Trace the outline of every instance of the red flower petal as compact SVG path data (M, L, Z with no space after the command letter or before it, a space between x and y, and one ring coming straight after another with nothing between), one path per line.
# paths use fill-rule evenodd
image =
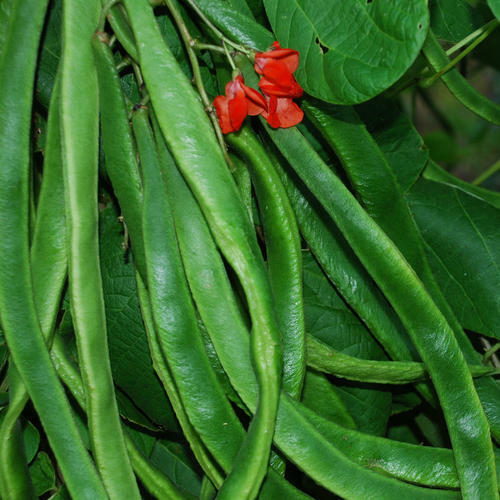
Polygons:
M268 100L268 112L263 113L263 116L272 128L286 128L294 126L301 122L303 118L303 112L293 100L289 98L278 98L274 96L270 96Z
M250 116L254 116L258 115L267 110L267 104L265 98L256 90L250 87L245 86L244 84L243 88L245 95L247 99L248 113Z
M280 122L278 117L276 114L277 104L277 100L278 100L275 96L271 96L266 99L268 102L268 110L261 115L266 119L268 123L271 127L276 128L280 127Z
M296 98L302 96L303 90L293 76L291 74L291 81L286 85L280 85L271 79L266 77L261 78L259 82L259 86L264 94L269 95L273 95L277 97L283 97Z
M239 130L248 113L247 101L244 94L243 90L238 92L238 95L231 99L229 99L228 106L229 114L231 123L234 131Z
M229 111L229 98L222 96L218 96L214 99L213 104L217 113L220 126L223 133L226 134L234 131L231 121Z
M286 48L282 49L279 42L275 41L272 46L273 47L270 51L256 53L255 58L255 71L260 74L267 62L265 61L274 60L279 60L284 64L290 73L292 73L298 68L299 60L299 53L295 50Z
M291 99L287 98L277 98L277 102L276 115L279 117L280 127L285 128L291 127L296 125L302 121L304 114L297 104Z

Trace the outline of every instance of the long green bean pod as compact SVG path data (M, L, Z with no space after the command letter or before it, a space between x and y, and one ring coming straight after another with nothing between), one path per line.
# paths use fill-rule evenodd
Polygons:
M174 500L190 500L188 496L180 492L176 485L167 477L159 471L144 457L131 438L125 432L124 434L126 443L132 464L136 473L150 493L161 499L166 498ZM51 352L51 356L60 378L83 410L86 410L85 393L80 374L69 358L66 351L63 340L60 336L55 336Z
M260 142L248 128L244 127L236 134L227 135L227 142L246 160L251 171L259 205L265 237L268 269L277 311L278 319L283 341L283 387L292 397L299 398L305 373L305 332L302 287L302 258L300 237L294 213L280 179Z
M50 338L54 330L61 295L67 272L66 237L64 207L64 192L62 176L62 165L59 123L60 88L59 81L56 80L49 111L47 138L44 159L44 173L37 208L37 213L30 252L34 301L39 323L45 339L50 343ZM28 399L28 394L13 364L9 369L9 391L12 391L8 410L0 428L0 451L2 460L0 460L0 475L3 479L5 495L9 498L10 485L16 485L15 472L22 463L17 456L10 457L9 443L13 444L15 425ZM20 498L21 493L13 494L12 498ZM10 472L6 469L10 467Z
M281 380L281 351L279 330L273 306L273 299L263 261L253 230L235 184L229 172L209 121L189 81L182 72L174 57L164 43L150 7L143 1L137 2L126 0L125 4L139 49L139 56L142 72L162 131L173 156L200 204L220 248L240 279L246 294L253 326L252 345L253 360L260 387L260 405L250 425L247 437L235 461L234 472L229 474L224 491L246 498L254 498L266 473L278 403Z
M148 286L158 342L171 371L190 420L209 450L222 449L222 454L218 457L223 467L231 463L238 450L238 444L233 437L243 430L215 377L202 343L195 314L184 275L170 208L161 174L157 152L146 109L142 108L135 112L133 118L133 127L139 150L144 181L144 202L143 221L144 243L147 260ZM215 433L212 424L213 420L227 423Z
M395 176L382 152L355 111L350 107L327 106L323 109L305 100L304 106L308 115L327 141L336 152L361 199L367 211L393 241L417 274L452 329L466 360L470 363L480 363L479 357L437 284L427 260L420 234ZM500 403L500 389L495 390L495 381L485 379L475 382L481 389L487 390L489 394L480 393L480 398L489 421L492 432L496 437L500 437Z
M130 128L119 76L112 53L108 45L109 38L104 34L96 34L92 40L92 44L98 75L102 141L106 164L106 169L119 203L131 239L134 255L134 263L144 280L146 280L144 250L142 231L142 182L140 177L132 135Z
M363 209L339 179L327 166L297 130L268 130L270 136L290 164L323 206L342 232L363 264L379 286L400 317L429 372L443 409L454 451L463 494L465 498L498 498L494 459L489 426L464 358L452 330L416 275L395 245Z
M38 44L48 1L15 1L11 6L11 13L0 59L0 77L2 81L2 93L0 97L0 111L3 118L0 128L0 314L5 337L13 360L39 415L70 492L75 496L92 499L105 498L104 489L81 440L71 414L70 408L49 357L35 309L29 258L28 223L28 188L31 110L35 67L38 51ZM20 51L19 40L23 41Z
M98 171L98 82L91 42L99 17L99 0L65 0L63 10L63 44L61 83L61 138L63 146L63 163L68 239L70 303L83 379L86 390L90 437L97 464L107 491L111 498L140 498L138 487L130 464L120 423L115 396L108 351L104 302L100 269L98 239L98 206L97 193Z
M428 374L424 364L410 361L376 361L359 359L334 350L329 346L309 335L307 335L307 364L317 370L347 379L370 383L393 384L406 384L424 380L428 378ZM496 371L490 367L479 365L469 366L472 376L481 377L492 373Z
M250 338L226 273L225 267L204 217L192 194L175 168L164 170L172 202L184 267L197 307L210 335L220 360L233 386L249 408L254 412L258 399L258 387L250 357ZM456 498L453 493L422 489L386 479L357 467L315 430L314 425L303 428L302 422L309 417L301 413L282 392L278 414L275 442L287 457L318 482L333 492L351 498L395 498L404 493L416 498ZM277 484L277 475L270 470L261 495L275 491L271 486ZM364 446L363 434L359 433L360 447ZM334 463L337 474L330 474ZM275 494L269 498L276 498L283 494ZM369 462L369 454L362 456ZM291 491L286 498L293 497ZM305 438L299 437L305 431ZM388 463L388 468L394 464ZM411 462L418 463L418 459Z
M197 234L199 227L199 222L203 220L205 231L209 232L199 207L177 168L162 139L160 131L156 128L159 156L161 164L161 168L174 218L177 236L187 279L199 312L206 326L212 341L217 344L217 350L222 337L231 338L231 330L236 329L246 338L248 343L249 333L235 300L223 301L230 307L234 307L233 312L232 322L224 323L224 318L217 313L220 303L220 297L217 303L208 301L205 291L217 285L210 276L210 272L203 272L193 263L204 254L206 241L206 232L200 240ZM262 498L273 498L284 495L288 498L303 498L301 494L275 472L270 467L260 494ZM238 359L239 344L230 345L235 359ZM231 437L241 445L244 436L239 433ZM213 452L216 457L221 455L219 449L213 448ZM224 286L230 288L227 276L225 276ZM214 322L213 315L220 318L220 322ZM226 461L226 470L230 471L230 464ZM213 245L212 238L208 235L208 241ZM243 377L249 376L243 373Z
M223 478L218 466L201 440L199 435L189 420L189 417L182 403L181 398L161 349L156 332L150 298L146 286L137 272L136 278L140 305L152 360L153 366L164 388L184 434L197 461L206 475L214 485L219 486L223 483Z

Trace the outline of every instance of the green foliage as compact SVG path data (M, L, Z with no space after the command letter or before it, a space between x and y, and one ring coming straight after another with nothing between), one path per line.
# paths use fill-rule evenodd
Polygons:
M297 79L308 93L326 101L339 104L353 104L368 100L387 88L402 76L411 65L418 54L425 39L429 23L429 13L424 0L418 0L402 4L383 0L368 2L361 0L350 2L325 0L313 2L309 0L266 0L265 5L273 30L283 45L292 47L303 54L297 74Z
M0 429L0 496L6 500L35 497L56 499L147 498L246 500L326 498L398 500L402 499L498 498L500 423L499 350L500 290L500 84L498 54L500 6L499 0L126 0L110 6L106 0L0 0ZM306 114L296 128L271 128L269 95L262 117L247 118L241 131L222 137L211 102L239 72L248 86L260 89L254 51L269 51L274 41L299 52L296 78L305 94L293 100Z

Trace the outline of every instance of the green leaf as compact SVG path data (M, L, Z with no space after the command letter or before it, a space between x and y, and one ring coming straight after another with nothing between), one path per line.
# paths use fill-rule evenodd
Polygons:
M393 0L350 0L264 0L267 14L276 35L283 47L290 47L299 51L301 57L296 77L307 93L326 101L338 104L353 104L368 100L386 89L399 79L411 65L418 55L426 36L429 24L429 16L425 0L416 0L401 2Z
M469 330L500 338L498 327L500 323L500 269L500 234L498 230L500 226L500 211L488 203L455 187L422 179L413 187L408 196L411 209L424 239L430 264L440 286L462 325Z
M37 99L44 107L48 109L51 94L59 64L61 49L61 44L62 0L54 0L53 5L50 11L43 34L41 45L40 59L37 70L36 85L36 93Z
M38 450L40 443L40 436L39 432L35 426L30 422L23 419L21 425L24 444L27 462L29 464L34 458Z
M494 14L497 19L500 19L500 0L488 0L487 2L490 8Z
M55 489L55 481L56 475L49 456L44 452L40 452L29 469L30 474L37 496L41 496L45 493L54 489Z
M129 261L130 253L123 250L123 226L118 220L118 214L113 206L109 206L100 213L100 248L104 297L105 301L109 349L113 376L116 383L152 421L168 429L176 429L176 422L166 395L153 369L149 348L143 324L137 295L134 264Z
M25 456L26 454L26 460L28 464L33 460L37 453L39 448L40 442L40 435L38 429L30 422L21 417L21 427L24 446ZM5 416L6 409L2 408L0 411L0 425L1 425ZM6 402L8 405L8 393L0 393L6 396Z
M356 429L356 425L352 417L349 413L341 397L338 395L337 390L328 380L324 375L309 369L306 373L302 395L301 402L305 406L324 418L347 428Z
M365 123L369 131L382 151L396 177L403 192L407 191L416 181L427 163L429 154L422 138L406 115L395 102L384 98L380 98L357 107L356 110Z
M171 448L180 446L176 443L172 443L157 441L150 456L151 463L157 467L162 472L166 475L179 487L189 493L198 497L201 490L201 479Z
M335 290L314 259L308 252L303 255L304 295L306 331L335 349L355 357L378 360L387 359L384 353L363 324L353 312L349 309ZM390 413L391 395L388 391L375 390L368 385L344 382L339 380L335 385L335 390L340 396L360 431L383 436Z
M471 195L480 198L489 203L498 209L500 209L500 193L494 191L470 184L456 177L449 173L433 161L429 161L422 175L427 179L454 186Z
M458 42L477 29L484 25L491 19L491 15L485 5L480 4L475 6L466 0L430 0L429 4L429 8L431 20L431 27L438 39L454 43Z

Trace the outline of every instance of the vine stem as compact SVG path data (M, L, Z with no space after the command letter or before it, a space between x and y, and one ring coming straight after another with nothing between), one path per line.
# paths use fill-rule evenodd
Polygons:
M487 364L490 360L496 368L500 368L500 361L496 353L500 350L500 342L492 346L490 342L485 338L481 336L481 342L486 350L483 356L483 363Z
M213 127L227 164L232 172L235 169L229 156L227 148L217 116L213 106L206 92L203 82L197 56L194 49L197 43L191 36L183 19L181 14L173 0L163 0L171 14L178 28L186 48L192 69L194 81L200 95L204 107L207 112L212 123Z
M492 176L500 170L500 160L499 160L494 163L494 164L472 181L472 185L476 185L477 186L481 184Z
M211 44L201 43L196 40L193 40L192 45L193 49L201 51L202 50L209 50L225 54L226 52L224 48L216 45Z

